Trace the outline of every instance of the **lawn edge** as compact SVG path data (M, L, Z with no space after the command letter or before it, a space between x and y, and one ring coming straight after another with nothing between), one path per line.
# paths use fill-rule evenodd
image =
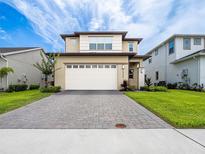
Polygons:
M164 117L159 113L155 111L151 108L147 106L146 106L142 103L140 101L136 100L132 97L127 95L127 93L128 93L130 92L125 92L124 95L125 95L134 101L134 102L139 104L150 111L157 116L172 126L177 129L204 129L205 127L205 126L199 126L193 127L179 126L176 124L172 122L168 119L165 117Z

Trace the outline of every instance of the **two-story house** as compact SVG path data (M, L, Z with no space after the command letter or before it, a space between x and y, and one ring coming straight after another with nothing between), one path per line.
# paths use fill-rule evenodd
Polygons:
M123 81L127 81L130 86L137 88L144 85L144 70L142 66L143 56L137 55L138 51L138 46L142 38L126 38L127 32L121 31L108 31L104 32L75 32L72 34L62 34L61 36L65 42L65 52L59 54L55 68L58 69L55 73L55 86L61 86L63 90L120 90Z
M172 36L166 40L161 43L146 54L151 57L147 59L143 62L145 69L145 78L151 78L151 81L156 84L161 81L165 81L166 83L170 83L183 82L192 85L196 83L199 85L204 84L205 86L205 35L188 35L178 34Z

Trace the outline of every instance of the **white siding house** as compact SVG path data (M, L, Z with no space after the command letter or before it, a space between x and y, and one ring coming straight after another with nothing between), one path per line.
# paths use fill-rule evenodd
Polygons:
M205 35L184 35L178 34L172 36L157 46L146 54L151 57L147 59L143 62L145 69L145 77L150 78L155 85L161 81L165 81L167 83L185 82L191 85L195 83L200 84L205 84Z

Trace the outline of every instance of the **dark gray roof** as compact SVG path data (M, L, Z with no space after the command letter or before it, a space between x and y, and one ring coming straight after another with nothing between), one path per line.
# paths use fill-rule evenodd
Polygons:
M205 54L205 49L203 49L198 51L197 51L189 55L183 57L172 62L170 63L174 63L172 64L177 63L183 61L192 57L193 56L195 56L201 53L204 54Z
M14 47L12 48L6 47L4 48L0 48L0 53L6 53L19 51L32 49L37 48L39 47Z

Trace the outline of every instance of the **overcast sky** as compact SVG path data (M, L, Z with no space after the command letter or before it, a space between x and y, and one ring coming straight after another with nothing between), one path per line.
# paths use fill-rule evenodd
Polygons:
M63 51L64 49L64 43L58 34L65 33L71 33L75 31L100 31L119 30L128 31L128 36L133 37L142 37L143 41L140 45L140 49L139 53L143 54L147 52L155 46L170 36L177 33L183 34L196 33L205 33L205 0L0 0L0 47L7 46L11 47L16 46L39 46L43 48L48 52Z

